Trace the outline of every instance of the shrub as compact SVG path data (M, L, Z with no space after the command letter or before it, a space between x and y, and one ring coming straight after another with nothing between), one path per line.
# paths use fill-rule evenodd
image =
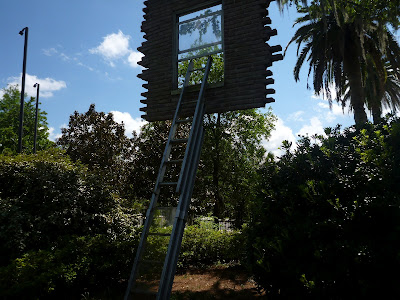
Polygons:
M245 251L244 244L244 238L240 230L230 231L219 231L217 226L210 222L202 222L199 219L195 225L187 226L184 233L178 265L179 267L196 266L194 267L207 266L219 263L224 263L237 262L241 261Z
M18 299L47 298L51 299L58 298L69 299L78 297L85 291L103 291L105 286L112 288L118 285L118 282L128 276L133 260L132 250L137 248L138 240L135 236L128 240L110 240L110 236L98 235L94 237L70 237L67 242L60 247L44 250L30 251L15 259L9 264L0 268L0 295Z
M292 153L288 152L277 161L269 161L263 170L263 183L260 189L260 195L253 208L253 218L248 232L249 263L258 284L267 291L272 299L345 299L384 298L385 294L391 299L398 298L400 294L399 282L400 250L400 123L397 118L385 124L375 126L369 125L360 131L349 128L340 133L340 127L326 130L327 137L317 137L317 143L312 143L310 138L306 137L299 142L296 150Z
M237 230L233 231L219 231L217 226L211 221L207 223L198 218L193 225L189 225L185 227L178 262L178 269L185 269L189 267L196 267L194 268L209 266L222 263L237 263L241 261L244 256L245 248L245 240L241 231ZM143 255L148 259L156 260L163 259L167 250L169 239L163 237L149 236L147 242L146 249ZM171 233L171 226L156 230L160 233Z
M43 297L70 288L72 293L106 283L112 285L128 277L130 268L133 263L134 251L137 246L137 234L133 214L140 205L120 198L103 185L96 174L90 173L85 166L73 162L59 150L55 149L35 155L0 156L0 294L21 298Z

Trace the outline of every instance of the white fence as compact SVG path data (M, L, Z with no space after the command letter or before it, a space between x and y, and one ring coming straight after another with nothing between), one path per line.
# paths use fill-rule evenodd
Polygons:
M173 225L174 216L176 211L175 207L174 209L170 210L171 209L163 209L161 210L161 214L156 218L160 219L156 222L163 227L165 226L169 226ZM234 221L236 220L224 219L218 219L218 230L221 231L233 231L234 229ZM215 219L211 217L202 217L201 216L200 221L210 225L211 229L214 225ZM137 219L138 217L138 222L137 226L141 227L144 223L145 217L142 215L136 215Z

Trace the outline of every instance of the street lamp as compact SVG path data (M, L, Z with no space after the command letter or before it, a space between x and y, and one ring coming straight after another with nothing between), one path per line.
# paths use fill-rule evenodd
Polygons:
M35 119L34 134L34 140L33 151L34 155L36 153L36 149L37 133L38 117L38 113L39 97L39 93L40 85L39 83L35 83L33 87L37 87L36 107Z
M26 65L27 52L28 40L28 27L24 27L19 33L22 37L25 31L24 53L23 62L22 84L21 97L20 106L19 127L18 151L20 153L22 153L22 147L23 127L24 107L24 103L25 85Z

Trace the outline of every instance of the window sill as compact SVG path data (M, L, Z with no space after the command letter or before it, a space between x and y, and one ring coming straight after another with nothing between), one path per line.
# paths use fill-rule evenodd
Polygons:
M197 85L188 86L186 89L186 92L192 92L199 91L201 86L201 84L197 84ZM207 88L213 89L214 88L219 88L224 86L224 81L220 82L209 84L208 83ZM175 89L171 91L171 95L180 95L182 88L178 89Z

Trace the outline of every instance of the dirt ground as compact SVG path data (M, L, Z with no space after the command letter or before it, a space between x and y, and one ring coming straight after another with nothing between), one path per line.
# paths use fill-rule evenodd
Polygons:
M244 270L240 267L217 267L207 270L189 270L183 274L176 274L173 287L171 299L191 299L244 299L267 299L265 294L261 294L257 291L255 283L250 279Z
M230 299L234 300L239 299L255 299L259 300L267 298L264 293L259 293L254 282L249 277L242 267L238 266L232 267L215 267L208 269L204 269L200 270L196 269L192 269L182 272L176 274L172 290L171 300L188 300L223 299ZM148 286L149 290L156 292L158 287L158 282L150 285L152 286ZM150 296L140 297L136 296L135 299L151 299L154 298Z

